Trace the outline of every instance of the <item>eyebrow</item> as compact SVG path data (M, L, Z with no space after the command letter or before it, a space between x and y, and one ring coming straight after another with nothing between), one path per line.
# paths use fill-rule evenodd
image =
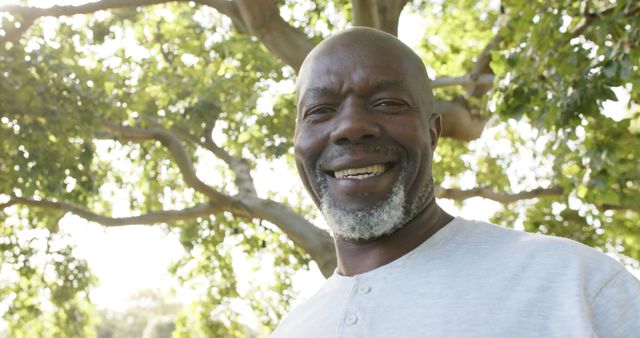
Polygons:
M399 89L408 93L409 89L405 81L401 80L382 80L378 81L374 81L370 87L368 91L371 92L376 92L388 89ZM322 97L335 96L340 95L338 91L329 87L313 87L306 90L301 98L300 102L302 102L306 99L317 97Z
M316 97L321 97L334 96L338 95L337 91L334 90L328 87L314 87L306 90L305 91L302 96L301 101L303 101L306 99Z
M374 82L371 86L370 91L371 92L376 92L388 89L400 89L400 90L408 92L409 91L409 87L408 86L404 80L382 80Z

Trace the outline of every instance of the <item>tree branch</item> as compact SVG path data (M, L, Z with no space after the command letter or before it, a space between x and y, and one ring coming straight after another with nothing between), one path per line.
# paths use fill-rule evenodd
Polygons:
M217 0L194 0L195 3L212 7L230 18L238 31L242 33L249 33L260 39L269 50L284 62L292 67L297 71L308 53L314 45L305 34L299 31L282 19L275 2L271 0L237 0L233 1ZM45 16L56 17L80 14L87 14L102 10L127 7L137 7L172 2L182 2L187 0L102 0L96 2L75 6L56 6L45 8L11 5L0 6L0 11L4 11L22 15L25 19L19 29L12 31L0 40L0 42L11 41L24 32L37 18Z
M318 228L284 204L258 197L251 177L249 164L245 159L234 157L220 147L216 145L212 138L213 124L205 128L204 136L200 140L185 131L173 130L179 135L209 150L215 155L225 161L236 174L236 184L241 192L237 196L229 197L232 201L231 205L220 209L230 211L239 217L250 219L255 218L267 220L278 227L298 246L308 253L318 265L323 274L327 277L331 275L335 269L336 259L332 237L325 231ZM106 120L102 122L112 131L129 139L136 140L157 139L164 143L178 143L174 134L158 126L153 129L144 129L120 126ZM190 160L185 166L192 168ZM185 152L180 144L180 152ZM157 122L151 120L152 123L157 124Z
M451 199L460 201L475 197L480 197L495 201L503 204L507 204L522 200L550 196L559 196L565 193L564 189L560 187L538 188L513 194L497 192L485 187L480 187L466 190L443 188L437 185L435 193L437 198ZM607 204L595 205L599 210L612 210L621 211L625 210L640 211L640 207L636 206L631 206Z
M187 2L184 0L102 0L81 5L73 6L54 6L47 8L11 5L0 6L0 10L23 16L23 20L20 27L9 32L0 42L10 41L14 41L32 25L37 18L44 17L52 17L69 16L79 14L88 14L103 10L146 6L172 2ZM247 33L248 29L242 19L236 5L233 1L219 0L194 0L195 3L211 7L230 18L238 31L242 33Z
M245 23L250 33L258 38L267 48L271 52L277 57L290 66L297 72L306 56L315 45L306 35L289 24L280 16L278 7L273 0L235 0L239 12L243 22Z
M208 150L226 163L235 174L236 178L235 182L241 194L246 194L256 196L258 195L255 188L253 179L250 172L251 168L250 164L246 159L230 155L227 151L215 144L212 138L213 125L208 125L205 129L205 131L201 141L186 131L175 128L171 129L182 137Z
M377 17L377 28L393 35L397 36L398 33L399 17L402 11L408 0L376 0L377 4L374 8L378 10Z
M336 256L333 239L326 231L315 226L300 215L285 205L271 200L254 197L250 197L240 200L250 211L253 216L262 219L269 221L277 226L298 246L308 253L317 264L325 277L329 277L334 272L336 265Z
M72 15L93 13L100 10L119 8L144 6L177 1L175 0L102 0L81 5L73 6L54 6L46 8L15 5L8 5L0 6L0 11L8 12L22 16L23 20L19 28L11 31L4 37L0 39L0 43L4 43L10 41L14 41L23 33L40 17L53 17L68 16Z
M494 80L494 75L490 74L482 74L474 78L470 75L468 75L457 77L443 77L437 78L432 81L432 87L437 88L449 86L462 85L466 86L471 85L492 85Z
M378 16L377 5L377 0L352 0L352 22L354 26L376 27L378 21L377 14Z
M211 204L223 206L230 210L233 202L229 196L221 193L212 187L206 184L198 178L193 164L185 149L177 136L170 131L163 128L155 128L149 129L129 127L120 125L103 118L99 119L106 128L123 138L134 141L145 140L157 140L167 148L174 158L175 162L184 178L186 184L208 197Z
M492 39L485 47L477 59L472 70L468 76L474 81L469 84L466 89L467 93L470 97L480 98L486 94L492 87L493 81L486 83L482 83L478 81L481 76L493 76L494 73L490 66L491 60L491 51L497 47L502 40L502 36L500 34L496 34Z
M251 167L248 161L244 158L232 156L222 148L215 144L212 137L213 125L210 125L205 131L204 140L201 144L204 148L209 150L217 156L227 163L236 176L235 182L241 194L245 194L253 196L257 196L257 193L251 173Z
M174 2L177 0L101 0L80 5L68 6L54 6L46 8L15 5L10 5L0 6L0 11L2 11L24 15L32 15L37 18L46 16L53 17L68 16L78 14L87 14L102 10L121 8L145 6L170 2Z
M604 204L596 206L602 211L610 210L619 211L630 210L638 212L640 212L640 207L639 205L631 206L607 204L606 203Z
M589 13L589 6L585 6L583 9L583 16L581 22L574 29L570 31L569 35L572 37L576 37L582 35L587 28L588 28L599 19L605 17L614 13L616 9L616 6L612 6L608 8L604 9L599 12L595 13ZM633 5L625 9L624 14L625 17L631 17L638 14L640 11L640 4L636 3L633 7Z
M451 101L446 101L436 100L434 104L436 113L442 114L442 119L443 127L442 136L452 138L461 141L469 142L480 137L488 120L484 117L473 114L468 101L462 97L458 97ZM452 85L466 85L467 97L481 98L492 88L494 79L494 73L490 67L491 57L491 51L499 44L502 39L501 34L496 34L492 39L485 47L477 59L472 70L468 75L460 77L447 77L435 79L432 84L434 88Z
M23 19L19 27L13 29L7 30L5 36L0 38L0 47L3 47L6 42L13 42L17 40L26 30L32 26L36 18L36 17L29 15L23 15Z
M180 210L166 210L147 213L139 216L123 217L111 217L97 214L91 211L69 203L44 200L37 200L13 196L8 203L0 205L0 210L12 205L22 205L44 209L71 213L90 221L95 222L110 227L140 224L149 224L166 223L208 216L222 210L207 203L201 204Z
M468 142L479 138L482 134L487 120L483 117L472 114L468 102L462 97L458 97L450 101L435 100L434 105L434 109L436 113L441 114L443 128L441 136L451 138L459 141Z
M0 204L0 211L1 211L7 208L16 204L18 203L16 202L13 198L8 201Z
M249 30L240 13L236 3L234 1L222 0L195 0L194 2L198 4L205 5L213 8L230 18L234 26L240 33L244 34L248 34Z
M352 9L353 17L352 21L354 26L365 26L375 28L397 36L398 30L399 17L402 10L408 1L409 0L352 0Z
M246 214L239 216L245 218L256 218L268 221L279 227L294 243L308 253L317 264L325 277L329 277L334 271L336 264L336 258L333 240L327 232L315 226L300 215L285 205L271 200L259 198L255 196L246 196L238 201L244 209L250 211L250 215ZM74 214L89 221L98 223L108 227L124 226L129 225L167 223L194 219L198 217L206 217L228 209L205 203L179 210L167 210L151 212L139 216L123 217L111 217L98 214L81 207L68 203L11 196L10 200L0 205L0 211L14 205L21 205L55 211Z
M441 198L459 200L459 201L468 199L474 197L481 197L502 203L503 204L508 204L516 201L546 196L553 196L562 195L564 191L562 187L539 188L512 194L504 193L500 193L484 187L480 187L467 190L442 188L438 186L435 193L436 197Z
M205 127L205 132L202 138L198 139L185 131L174 129L177 134L209 150L228 164L236 174L236 183L241 191L238 195L231 197L232 201L231 206L226 208L237 216L248 219L255 218L267 220L278 227L298 246L307 252L318 265L322 272L328 278L334 271L336 262L332 239L327 232L316 227L304 218L285 205L274 201L257 197L251 176L249 164L243 159L233 157L220 147L216 145L212 138L213 125ZM106 121L110 130L114 131L120 135L125 134L126 138L135 140L148 139L159 139L153 132L160 132L164 129L154 130L125 127Z
M203 137L204 141L198 143L206 149L210 151L215 155L221 159L230 166L232 166L234 162L234 157L230 155L227 151L217 145L213 140L212 135L214 127L213 125L208 125L206 129Z

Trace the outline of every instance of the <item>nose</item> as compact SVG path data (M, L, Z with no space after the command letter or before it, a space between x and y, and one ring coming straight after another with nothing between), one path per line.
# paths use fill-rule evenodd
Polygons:
M378 138L380 134L380 127L375 120L374 113L359 105L355 102L345 102L341 107L335 119L334 129L331 133L330 141L337 145L352 144L357 144Z

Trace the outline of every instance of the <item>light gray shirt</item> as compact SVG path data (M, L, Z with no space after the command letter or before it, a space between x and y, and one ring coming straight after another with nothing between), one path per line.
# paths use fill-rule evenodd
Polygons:
M617 261L595 250L570 240L521 232L484 223L457 218L411 252L388 264L368 272L351 277L334 274L316 294L289 314L272 334L272 338L312 337L339 338L491 337L640 337L640 283Z

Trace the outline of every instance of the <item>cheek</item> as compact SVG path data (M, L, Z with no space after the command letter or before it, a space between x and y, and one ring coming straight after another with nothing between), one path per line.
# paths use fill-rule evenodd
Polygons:
M431 173L431 165L432 157L431 140L428 129L420 128L415 121L414 128L406 128L397 131L397 141L402 144L407 153L410 167L408 168L409 178L409 183L412 184L411 190L421 189L421 186L430 181Z
M298 133L294 141L294 154L297 162L308 163L313 157L314 150L316 142L303 133Z
M305 188L309 194L316 204L318 204L318 198L316 193L310 180L307 169L304 164L302 160L301 162L296 156L296 167L302 183Z
M420 122L413 121L403 123L403 128L397 128L391 132L395 135L395 140L402 145L412 158L412 160L420 162L423 161L425 156L430 156L431 150L431 138L428 129L422 128L417 124Z
M409 186L407 191L410 199L421 200L425 193L429 190L432 183L432 171L431 167L432 163L432 153L427 141L426 143L422 143L422 148L417 148L417 142L411 159L413 162L409 164L415 166L409 170L410 179L408 181Z
M315 165L324 147L324 143L322 137L310 130L303 128L296 131L296 135L294 141L294 155L297 169L303 184L316 205L320 208L320 201L318 193L316 189L317 182L314 179L314 171Z
M323 130L317 126L311 125L301 125L296 131L294 142L294 153L296 158L308 161L315 162L326 145L328 140L328 138Z
M294 154L299 173L303 176L303 180L310 180L318 160L326 145L326 137L316 128L302 127L296 131L294 143Z

